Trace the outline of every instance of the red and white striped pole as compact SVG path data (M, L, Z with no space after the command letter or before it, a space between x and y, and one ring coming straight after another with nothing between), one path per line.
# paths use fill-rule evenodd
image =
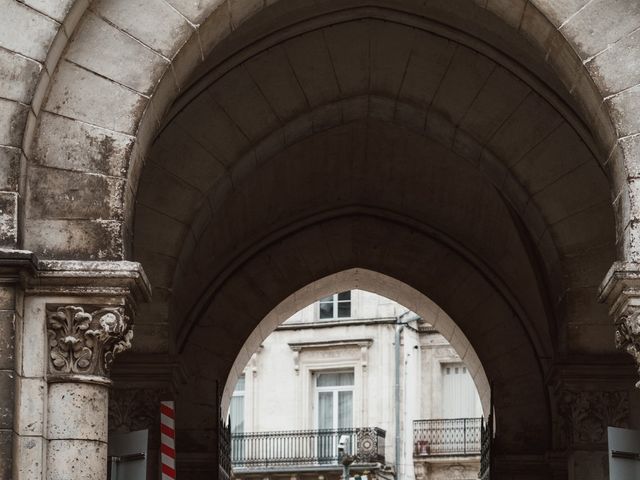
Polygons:
M160 408L161 426L161 462L162 480L176 480L175 461L176 456L175 451L175 410L173 401L161 401Z

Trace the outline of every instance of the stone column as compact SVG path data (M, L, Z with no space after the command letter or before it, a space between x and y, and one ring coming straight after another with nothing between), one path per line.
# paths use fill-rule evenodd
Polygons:
M47 427L48 448L47 457L47 477L52 480L76 478L103 480L107 477L108 390L110 383L107 373L115 355L130 348L133 335L130 320L123 307L75 305L47 305L47 334L49 345L48 372Z
M149 294L148 283L139 265L132 262L35 261L32 269L22 271L20 284L24 299L16 324L16 385L12 475L13 480L34 479L66 480L79 478L105 480L107 471L107 425L110 366L115 356L131 347L133 318L137 301L147 299Z

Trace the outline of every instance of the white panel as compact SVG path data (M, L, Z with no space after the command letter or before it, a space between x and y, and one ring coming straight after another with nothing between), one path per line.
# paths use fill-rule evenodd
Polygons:
M612 427L608 427L609 458L610 480L628 480L640 478L640 430L634 430ZM627 458L615 457L611 454L615 451L631 456L635 455L635 458Z
M442 406L443 418L470 418L478 416L479 404L478 395L471 377L466 367L462 364L444 364L442 367L443 391Z

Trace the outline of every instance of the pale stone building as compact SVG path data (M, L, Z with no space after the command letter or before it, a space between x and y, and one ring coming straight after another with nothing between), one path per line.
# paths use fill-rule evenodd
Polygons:
M639 357L640 255L640 1L629 0L0 0L0 477L14 479L105 478L109 431L157 426L159 399L175 399L177 476L196 480L229 475L219 415L229 404L234 386L227 383L280 321L321 297L356 288L390 297L424 317L435 303L442 312L434 326L470 366L485 372L485 382L476 383L483 408L494 396L495 432L485 451L492 479L598 480L608 478L607 426L640 428L640 398L635 387ZM151 436L149 455L158 453L157 437Z
M337 450L337 441L342 434L347 434L352 454L362 453L361 436L372 431L376 455L356 459L351 468L352 475L363 474L373 478L445 480L455 471L459 480L477 480L480 466L480 442L482 407L472 377L483 378L483 372L470 371L448 342L431 325L437 318L421 318L398 303L376 294L356 289L330 295L302 309L280 325L262 343L243 370L231 398L230 415L234 477L242 479L316 478L338 479L342 473Z

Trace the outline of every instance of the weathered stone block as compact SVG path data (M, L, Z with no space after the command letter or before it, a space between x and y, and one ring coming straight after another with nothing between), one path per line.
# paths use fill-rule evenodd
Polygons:
M122 220L123 216L122 211L123 204L124 179L115 179L111 177L32 166L30 170L34 175L29 175L29 193L27 199L27 210L30 218L38 219L71 218L90 219L97 218Z
M192 26L175 10L165 2L160 0L111 0L107 1L97 1L91 9L116 26L168 58L173 58L177 51L194 31Z
M18 2L10 0L0 0L0 8L2 12L0 32L0 46L35 60L44 61L49 47L58 29L58 25L55 21L40 13L25 6ZM30 32L27 34L16 34L16 32Z
M14 326L14 312L9 310L0 311L0 370L5 369L9 370L14 368L15 333Z
M22 136L26 123L29 110L28 106L14 101L7 100L0 98L0 112L3 112L0 116L0 144L8 146L20 147L22 143Z
M61 62L58 67L58 72L52 83L50 94L44 106L45 110L123 133L133 134L136 129L138 120L142 113L147 102L146 98L121 85L68 62ZM69 89L68 85L74 85L73 89ZM115 103L120 108L114 108Z
M587 4L571 18L560 28L560 32L566 37L572 40L573 47L578 53L581 59L585 60L597 54L629 33L637 29L640 12L640 3L634 0L621 0L612 2L608 0L593 0Z
M65 58L128 87L145 94L150 94L164 70L168 67L168 60L149 48L144 46L120 30L101 19L94 14L88 13L79 27L74 41L67 52ZM101 55L95 55L95 51L101 51Z
M50 440L48 443L47 464L48 479L53 480L67 480L72 479L95 480L104 480L107 476L107 443L85 440Z
M38 480L43 478L43 471L44 467L43 463L45 451L45 441L42 437L36 436L22 436L14 435L14 471L17 479Z
M57 168L124 177L126 173L126 160L132 149L134 141L134 137L93 126L82 122L46 112L42 112L41 116L42 120L38 136L35 139L31 159L36 163Z
M25 436L42 435L46 434L44 430L46 395L46 384L44 378L34 378L16 377L16 416L14 424L14 428L17 434Z
M17 243L18 227L17 223L18 201L18 194L14 192L0 192L0 247L11 248L15 248Z
M542 10L549 20L557 27L561 25L570 17L580 10L585 4L589 3L590 0L564 0L560 2L556 0L535 0L531 3L536 5L541 10Z
M618 42L588 62L586 66L603 97L607 97L614 94L640 84L640 30L638 30Z
M637 113L640 109L640 86L635 86L606 100L605 104L617 131L618 135L622 137L640 132L640 117Z
M71 8L75 0L24 0L25 4L53 18L59 22L62 22Z
M28 103L31 101L42 66L40 63L30 59L5 50L0 50L0 97L8 99Z
M12 479L12 467L13 433L11 429L0 429L0 479Z
M41 253L44 258L69 259L81 258L106 260L111 259L117 260L122 259L123 251L121 232L122 222L115 220L70 220L30 219L25 232L25 248Z
M108 389L104 386L85 383L77 383L65 382L50 384L48 389L47 436L50 440L69 439L104 441L107 437L108 430L107 421Z
M17 191L20 172L20 161L21 153L18 148L10 147L4 147L0 146L0 190Z
M16 294L14 286L0 286L0 310L13 310L16 305Z
M10 370L0 370L0 429L10 429L13 427L14 409L15 381L15 373Z
M172 5L174 8L187 18L194 24L201 24L216 8L226 9L228 8L226 4L223 0L210 1L205 4L202 2L195 2L192 0L166 0L168 4Z

